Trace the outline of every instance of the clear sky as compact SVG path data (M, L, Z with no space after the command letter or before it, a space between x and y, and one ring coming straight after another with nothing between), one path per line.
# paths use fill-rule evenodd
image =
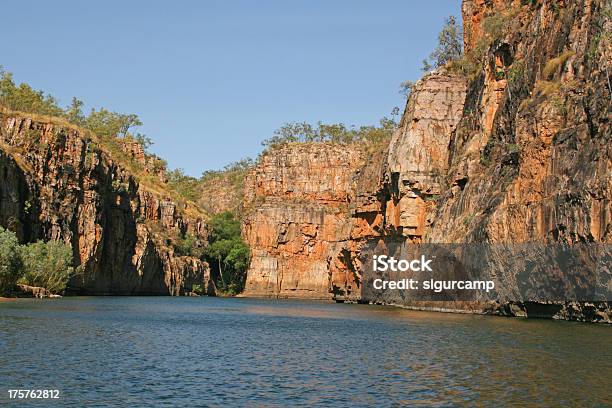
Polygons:
M3 3L0 30L0 64L14 74L16 82L24 81L57 97L64 106L74 96L86 102L87 108L101 106L123 113L137 113L144 123L140 131L151 137L155 143L151 150L166 159L172 168L181 167L189 174L199 176L203 170L221 168L226 164L247 156L255 157L261 150L260 142L287 121L324 121L358 125L373 124L395 106L404 107L403 97L398 93L398 85L405 79L419 79L421 62L434 47L445 17L460 14L460 0L240 0L198 1L20 1Z

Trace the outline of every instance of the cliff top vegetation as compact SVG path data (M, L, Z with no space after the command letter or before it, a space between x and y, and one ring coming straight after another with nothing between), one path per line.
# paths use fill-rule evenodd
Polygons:
M255 160L248 158L229 164L222 169L205 171L200 178L187 175L181 168L169 170L165 161L148 151L153 142L148 136L135 130L143 124L137 115L114 112L105 108L93 109L88 113L83 112L84 102L73 96L69 105L62 108L56 98L25 83L16 84L11 73L0 68L0 105L13 112L22 112L42 122L49 122L77 130L86 135L99 147L133 174L143 186L156 193L169 196L175 201L184 203L183 208L199 208L212 215L228 209L239 215L244 178L247 172L255 165ZM343 144L358 144L367 149L378 149L388 141L397 125L395 118L399 113L399 108L394 108L391 119L384 117L375 126L348 126L342 123L319 123L293 122L284 124L269 138L261 142L266 151L290 143L305 143L328 142ZM125 144L135 142L142 146L147 164L143 165L126 151ZM205 197L215 197L219 198L214 202ZM189 200L194 205L186 205Z
M188 205L186 201L195 201L196 197L190 194L190 190L185 188L185 181L181 170L168 171L166 161L148 151L153 142L147 135L134 130L143 124L137 115L114 112L104 108L92 109L87 115L83 111L84 102L73 96L71 103L64 108L60 106L56 98L40 90L36 90L26 83L16 84L11 73L6 71L0 67L0 105L6 113L22 113L37 121L51 123L77 131L129 171L144 187L153 192L183 203L182 208L198 209L196 204ZM146 166L139 162L125 150L130 143L140 144L145 156ZM198 217L203 215L196 211L192 215Z
M395 108L392 113L392 118L383 117L377 126L347 126L342 123L335 123L327 124L320 121L313 125L306 122L291 122L285 124L275 131L273 136L264 140L261 145L267 150L271 150L292 143L315 143L328 142L342 144L361 144L365 146L381 146L388 142L397 125L394 117L399 114L399 109Z

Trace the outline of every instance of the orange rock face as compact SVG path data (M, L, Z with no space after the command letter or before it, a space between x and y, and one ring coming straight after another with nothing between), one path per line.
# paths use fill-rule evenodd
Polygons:
M408 102L398 130L394 134L390 144L386 167L386 177L390 192L389 200L386 205L387 228L393 228L400 234L418 241L422 239L431 220L431 213L434 208L433 203L442 192L441 177L447 171L449 164L449 146L451 137L462 115L466 93L466 80L462 77L441 70L427 76L417 83Z
M334 265L336 255L350 236L351 229L348 207L353 199L355 178L364 161L363 154L359 149L331 144L320 144L310 143L282 147L265 154L257 167L250 173L245 186L245 204L246 214L243 227L243 234L252 251L252 260L247 276L245 296L258 296L314 298L330 299L333 295L330 272Z
M603 71L610 46L608 41L592 43L611 23L603 11L604 3L585 0L577 2L558 2L535 6L512 3L514 18L509 25L521 29L509 31L490 49L481 84L473 83L474 95L465 103L474 112L472 124L462 120L459 131L453 136L451 179L462 179L462 186L439 203L434 227L428 235L429 242L436 242L442 239L499 242L553 241L586 242L611 242L612 165L610 159L610 130L607 109L610 91ZM465 19L490 13L489 9L474 5L476 1L464 1ZM570 56L562 62L555 63L555 58L564 53Z
M612 27L604 2L590 1L537 3L465 0L463 4L466 49L471 51L487 29L494 33L482 55L483 66L467 79L442 68L418 82L409 99L399 127L386 150L363 161L350 158L356 154L345 146L290 146L268 153L253 173L246 189L247 201L253 210L245 222L244 235L253 249L253 261L247 277L247 295L316 297L383 302L387 300L361 298L362 267L359 257L365 247L385 249L387 243L462 243L581 242L608 243L612 242L612 145L609 115L610 98L609 73L610 42L599 38ZM611 320L610 306L567 302L555 311L557 318ZM527 313L520 305L483 305L467 302L441 307L516 314ZM417 302L417 308L441 308Z
M467 52L474 48L479 38L483 37L483 21L486 17L500 12L512 4L520 4L520 0L462 0L462 10L464 41L464 49Z

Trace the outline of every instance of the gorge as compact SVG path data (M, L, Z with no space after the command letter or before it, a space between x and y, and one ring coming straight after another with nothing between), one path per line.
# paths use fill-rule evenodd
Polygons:
M397 129L386 143L292 142L268 148L247 173L239 194L231 183L207 192L220 195L212 211L233 210L240 201L243 238L252 252L241 296L312 299L391 304L420 309L612 322L610 302L528 302L508 300L428 301L362 290L367 283L364 261L376 253L399 251L416 244L601 244L609 261L612 238L612 153L610 68L612 27L609 5L599 0L559 1L502 1L464 0L463 5L464 57L425 75L412 89ZM202 293L215 295L214 273L202 257L181 253L174 243L190 235L203 247L208 246L208 212L198 202L176 196L137 142L108 143L105 139L58 119L5 110L0 115L0 224L16 233L20 241L61 240L72 245L75 265L81 265L83 271L69 282L68 293L95 295L186 295L200 288ZM500 272L512 280L518 272L510 269ZM604 264L604 275L611 279L610 262ZM506 258L492 258L492 263L503 264Z

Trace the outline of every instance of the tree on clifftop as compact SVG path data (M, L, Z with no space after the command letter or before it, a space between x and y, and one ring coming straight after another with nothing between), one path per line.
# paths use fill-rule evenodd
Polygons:
M430 55L428 60L423 60L423 71L428 72L433 69L441 67L452 61L456 60L462 57L463 53L463 36L461 28L457 23L454 16L450 16L445 20L445 24L438 36L438 44L434 50Z

